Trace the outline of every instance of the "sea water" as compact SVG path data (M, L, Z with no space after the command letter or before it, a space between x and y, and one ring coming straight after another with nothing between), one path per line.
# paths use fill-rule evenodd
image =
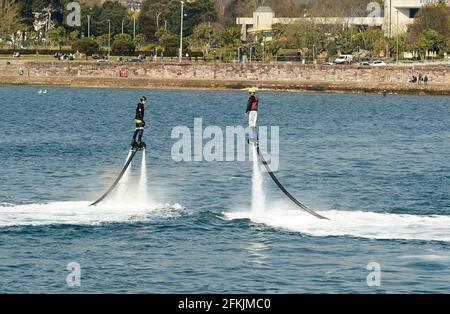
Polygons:
M245 125L246 92L127 90L47 88L48 94L38 94L40 87L1 87L0 92L0 287L0 292L59 292L246 293L337 293L450 292L450 97L260 92L259 125L280 126L280 163L276 174L285 187L300 201L331 220L318 220L291 204L261 167L260 185L255 187L255 165L251 162L176 162L171 159L172 129L177 126L193 127L194 118L202 116L204 125L225 126ZM88 205L108 188L122 168L131 142L135 104L142 95L147 95L145 141L147 145L147 156L138 155L127 175L125 191L148 196L148 200L112 196L95 208ZM77 262L81 268L80 287L70 287L66 281L68 263ZM367 285L369 263L379 263L381 270L381 286ZM263 209L252 205L261 200L253 195L256 187L265 198Z

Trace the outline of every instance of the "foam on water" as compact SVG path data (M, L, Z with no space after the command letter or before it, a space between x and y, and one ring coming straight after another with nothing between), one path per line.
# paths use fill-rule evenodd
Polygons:
M426 254L422 255L408 255L402 256L399 258L408 259L419 261L439 261L446 262L450 261L450 255L443 255L429 254Z
M186 209L180 204L148 204L137 202L125 202L107 201L96 206L89 206L92 202L80 201L78 202L56 202L44 204L14 205L4 206L0 206L0 228L4 227L19 226L33 226L63 224L66 225L95 225L111 223L120 223L141 222L159 218L171 218L180 216L186 214Z
M320 211L318 212L331 220L321 220L297 209L291 209L288 205L280 204L268 206L266 212L262 214L251 211L234 211L223 214L228 219L248 219L255 223L264 224L268 226L301 233L306 235L315 236L350 236L373 239L433 240L450 242L450 216L423 216L403 214L396 214L356 211L344 211L330 210Z

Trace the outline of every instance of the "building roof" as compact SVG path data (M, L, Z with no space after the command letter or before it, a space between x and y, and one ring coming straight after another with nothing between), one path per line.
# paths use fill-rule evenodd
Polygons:
M274 12L271 7L265 6L261 6L257 8L255 12L261 12L270 13L274 13Z

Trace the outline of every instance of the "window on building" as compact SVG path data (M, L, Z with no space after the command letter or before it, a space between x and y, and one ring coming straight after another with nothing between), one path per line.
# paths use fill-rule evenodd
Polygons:
M414 9L410 9L409 12L409 18L415 18L415 17L419 10L418 8L412 8Z

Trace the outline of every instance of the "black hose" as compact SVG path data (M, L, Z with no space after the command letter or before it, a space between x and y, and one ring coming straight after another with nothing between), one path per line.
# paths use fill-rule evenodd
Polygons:
M259 147L256 143L257 147L257 153L270 176L275 183L285 195L299 207L303 210L316 217L320 219L325 219L329 220L329 219L323 216L322 216L298 201L295 197L290 194L277 178L263 157L260 151Z
M90 205L90 206L94 206L98 204L104 200L113 190L119 182L125 173L132 161L138 150L139 149L133 149L131 154L121 172L113 184L100 198Z

